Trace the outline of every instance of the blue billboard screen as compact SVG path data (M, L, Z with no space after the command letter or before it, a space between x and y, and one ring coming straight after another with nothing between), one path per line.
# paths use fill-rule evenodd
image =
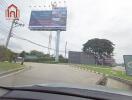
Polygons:
M59 30L64 31L66 31L66 27L67 13L67 9L63 7L58 7L60 8L55 8L51 10L43 11L32 11L31 14L29 25L29 29L32 30L38 30L42 31L40 30L55 31Z

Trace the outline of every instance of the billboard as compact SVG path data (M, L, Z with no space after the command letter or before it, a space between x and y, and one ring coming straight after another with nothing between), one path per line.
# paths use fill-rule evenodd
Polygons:
M123 56L124 60L124 61L126 72L127 75L132 75L132 55L125 55Z
M44 31L42 30L49 31L55 31L59 30L62 31L66 31L66 25L67 15L67 11L66 7L58 7L56 8L51 9L53 10L41 11L32 11L31 14L29 25L29 29L32 30L37 30Z

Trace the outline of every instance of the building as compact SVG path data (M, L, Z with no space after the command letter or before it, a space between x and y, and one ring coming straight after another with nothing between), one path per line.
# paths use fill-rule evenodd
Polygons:
M68 60L69 63L80 64L96 64L95 56L93 54L89 53L89 54L82 52L69 51Z

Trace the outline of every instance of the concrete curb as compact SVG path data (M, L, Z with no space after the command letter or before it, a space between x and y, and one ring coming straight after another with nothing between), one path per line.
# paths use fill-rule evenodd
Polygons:
M121 82L125 84L131 85L132 87L132 81L127 80L117 77L107 75L109 74L104 74L99 72L95 72L97 71L87 69L87 71L98 74L102 75L102 78L95 84L100 84L102 80L103 82L105 79L106 78L110 78ZM79 66L77 66L78 67L79 69ZM80 69L81 69L82 68L80 68Z
M14 72L21 70L22 70L26 67L20 67L22 68L18 68L10 70L0 73L0 77Z
M112 76L107 75L109 74L105 74L98 72L94 72L96 71L89 70L90 72L102 75L103 77L103 79L102 77L101 80L100 79L98 83L97 81L97 84L100 83L102 79L103 80L104 80L104 78L105 77L106 78L110 78L121 82L132 86L132 81L124 79L118 77Z
M110 78L121 82L129 85L132 86L132 81L123 79L118 77L111 76L107 76L107 78Z
M132 86L132 81L126 80L118 77L110 76L107 74L105 74L91 70L89 70L90 72L102 75L102 77L99 81L99 82L96 83L98 84L102 81L100 80L104 80L104 78L110 78L121 82Z
M102 85L106 84L106 77L103 73L97 72L93 70L82 68L76 65L71 66L79 69L84 70L85 70L89 72L94 73L100 75L102 75L100 79L96 82L96 85Z
M126 80L118 77L110 76L107 74L100 73L95 71L89 70L90 72L102 75L102 78L95 84L99 84L102 80L105 80L105 78L110 78L121 82L132 86L132 81Z

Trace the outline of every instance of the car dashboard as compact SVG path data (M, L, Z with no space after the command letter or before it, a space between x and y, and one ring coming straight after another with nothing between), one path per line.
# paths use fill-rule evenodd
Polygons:
M59 87L54 87L40 86L36 85L34 86L18 87L0 87L1 88L0 93L1 91L0 100L132 100L132 96L128 95L118 94L108 92L92 90L76 88ZM3 94L2 92L3 90Z

